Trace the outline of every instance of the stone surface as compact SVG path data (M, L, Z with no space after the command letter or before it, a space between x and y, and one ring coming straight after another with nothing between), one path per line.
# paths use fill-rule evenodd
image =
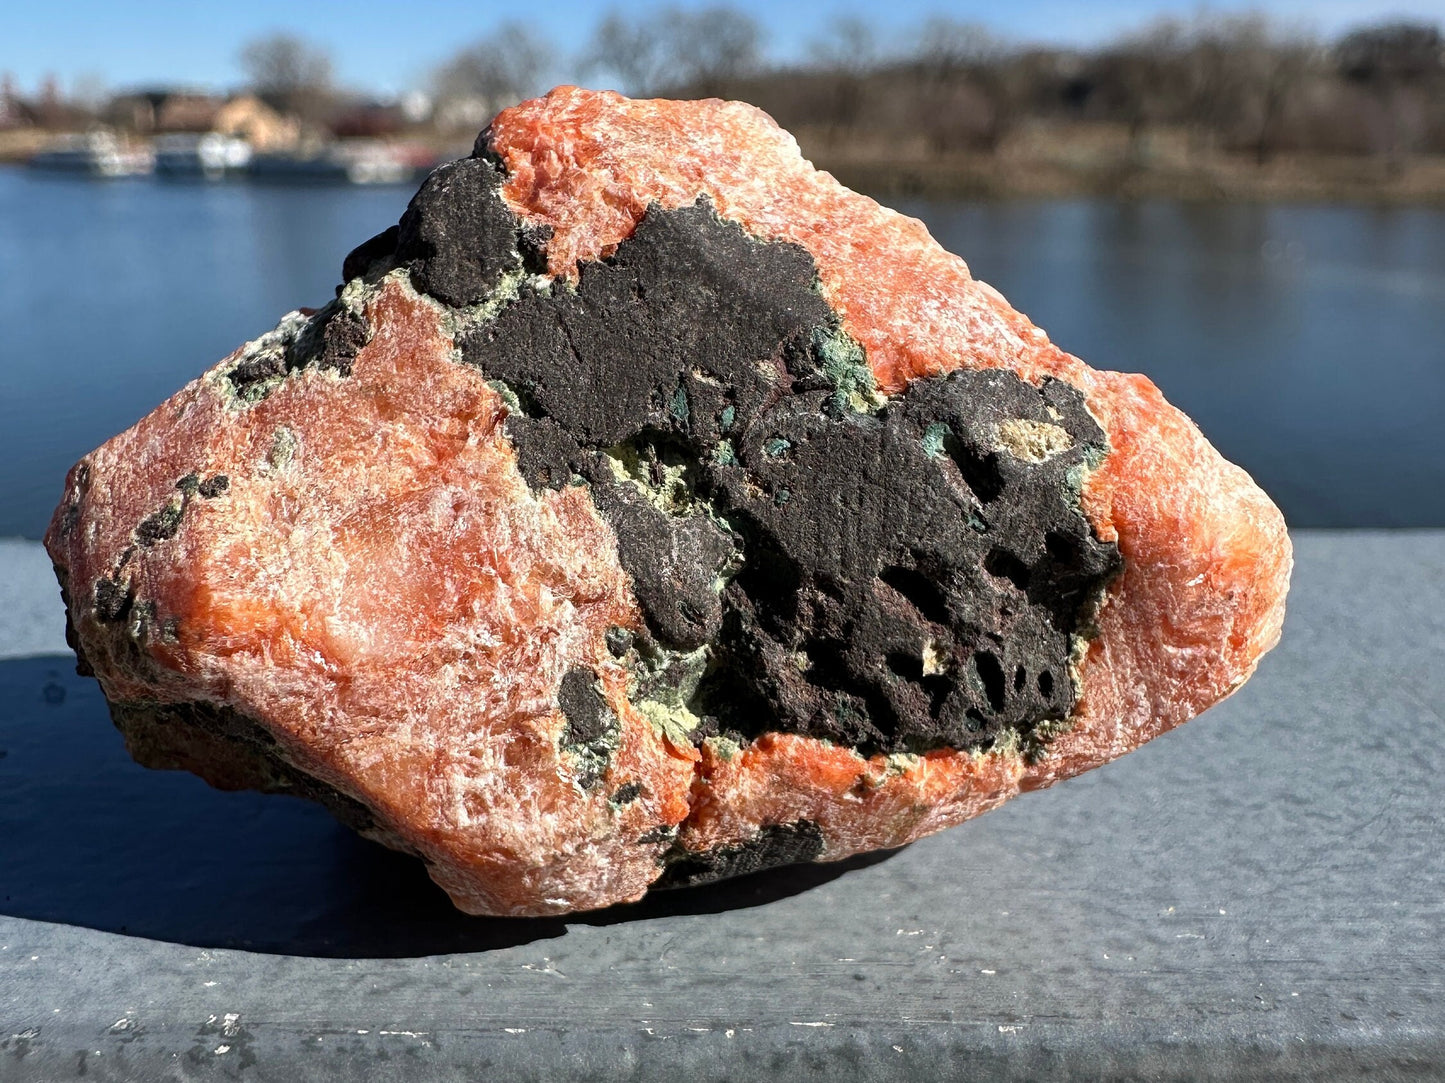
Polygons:
M1061 351L912 222L814 172L767 117L735 102L662 103L564 88L499 115L470 158L434 172L399 223L349 255L336 301L316 313L293 313L76 466L48 535L82 668L96 674L134 757L151 766L188 768L221 788L255 787L316 797L363 834L420 857L459 907L472 913L551 914L638 898L652 884L689 884L782 862L832 859L905 843L1125 752L1236 689L1279 635L1291 551L1278 510L1142 377L1094 371Z
M53 652L64 648L64 617L47 591L43 596L34 590L34 584L50 580L50 562L43 549L30 542L0 538L0 615L0 660Z
M1236 697L1119 761L873 862L794 866L585 914L529 919L470 918L456 911L415 862L355 838L317 805L256 793L222 793L181 772L145 772L126 757L94 680L74 677L64 656L0 662L0 1003L0 1080L315 1079L409 1079L692 1080L1148 1079L1153 1080L1433 1080L1445 1075L1445 945L1437 933L1445 922L1445 749L1434 707L1445 699L1445 532L1305 532L1295 534L1298 562L1283 642ZM53 585L16 578L17 596L55 597Z

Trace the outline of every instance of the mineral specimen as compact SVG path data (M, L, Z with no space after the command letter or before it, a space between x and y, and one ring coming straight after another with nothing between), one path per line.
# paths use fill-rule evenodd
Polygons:
M350 254L336 299L317 312L295 311L74 467L48 535L82 668L98 677L133 756L147 766L188 768L219 787L251 787L313 796L362 833L419 856L461 909L488 914L553 914L639 898L653 884L691 884L764 867L901 845L1126 752L1238 688L1278 637L1292 557L1282 518L1269 500L1142 377L1094 371L1062 351L911 221L817 173L768 117L741 103L639 101L567 87L499 114L470 157L434 171L397 225Z

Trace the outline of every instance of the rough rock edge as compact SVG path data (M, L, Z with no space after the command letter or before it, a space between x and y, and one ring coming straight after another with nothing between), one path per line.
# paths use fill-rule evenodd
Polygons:
M1278 610L1283 607L1275 605L1272 619L1267 615L1261 619L1263 624L1250 625L1249 641L1252 647L1250 660L1241 671L1237 671L1233 681L1226 693L1241 684L1252 670L1260 655L1278 638ZM1125 725L1113 727L1114 736L1112 738L1106 733L1098 735L1105 740L1112 740L1115 744L1103 748L1101 753L1091 753L1081 765L1088 766L1090 761L1100 762L1132 747L1138 740L1128 736ZM1160 718L1157 725L1150 731L1141 731L1142 739L1146 739L1176 723L1198 708L1197 704L1191 708L1186 705L1180 708L1182 714L1176 717ZM1064 769L1052 771L1034 778L1034 784L1045 784L1057 777L1064 777L1082 767L1078 765L1072 766L1064 765ZM1109 518L1106 497L1098 497L1094 506L1095 511L1091 511L1091 518L1096 512L1102 517L1096 520L1108 524ZM1115 382L1129 379L1117 377L1117 374L1090 374L1096 378L1099 384L1108 383L1111 376ZM925 833L929 830L937 830L956 820L949 819L941 822L936 822L925 829L920 829L918 833ZM1287 568L1288 562L1288 544L1284 541L1282 553L1279 557ZM1047 347L1047 341L1042 334L1030 328L1037 341ZM1219 692L1205 692L1204 695L1218 698ZM1248 615L1245 619L1256 620L1256 615ZM828 855L834 857L847 856L843 853ZM1235 473L1242 477L1242 471L1235 469ZM1105 617L1113 617L1112 613L1105 612ZM1268 508L1267 502L1263 503L1262 509ZM1018 787L1016 783L1013 792L1017 792ZM1274 631L1271 636L1271 625ZM1000 298L998 304L1003 305ZM1259 514L1264 515L1264 509Z
M364 803L334 788L289 760L267 726L227 705L204 700L176 702L111 700L107 695L107 706L113 723L125 739L127 751L138 764L155 770L187 770L221 791L248 790L302 797L323 805L340 823L362 836L400 852L421 856L397 836L380 825ZM76 674L93 677L97 675L85 652L71 617L69 581L65 569L54 567L66 608L65 638L76 656ZM149 657L137 652L134 657L138 667L151 667ZM129 628L115 627L111 636L129 638Z

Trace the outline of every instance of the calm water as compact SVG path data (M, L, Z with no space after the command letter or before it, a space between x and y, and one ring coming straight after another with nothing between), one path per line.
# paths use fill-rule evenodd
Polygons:
M1122 204L1082 201L1002 203L911 203L904 206L1070 351L1098 366L1145 372L1271 492L1295 526L1445 526L1445 460L1438 435L1445 412L1445 211L1318 207ZM0 170L0 535L40 536L72 462L292 307L326 301L349 248L399 218L410 191L165 185L148 181L99 183Z

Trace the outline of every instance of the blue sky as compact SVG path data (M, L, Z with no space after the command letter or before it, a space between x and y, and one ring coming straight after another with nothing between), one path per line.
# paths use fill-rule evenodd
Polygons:
M233 0L224 4L172 0L79 0L39 3L9 2L0 27L0 72L10 72L27 91L49 73L70 88L80 78L112 88L159 82L184 82L222 88L241 81L237 55L243 42L269 31L286 29L329 50L343 84L395 91L422 84L429 68L519 11L565 53L578 51L609 4L571 0L520 8L515 4L437 0L354 0L305 4L283 0ZM733 6L752 14L765 27L769 55L779 60L805 55L808 43L840 15L867 18L886 36L902 36L934 13L975 21L1010 39L1073 45L1091 45L1165 14L1187 16L1202 9L1197 0L1106 0L1063 2L1059 0L953 0L891 0L872 4L827 0L788 3L775 0L735 0ZM1445 23L1445 0L1259 0L1253 3L1213 3L1207 11L1257 11L1329 35L1357 24L1399 15ZM629 14L655 10L654 4L616 5Z

